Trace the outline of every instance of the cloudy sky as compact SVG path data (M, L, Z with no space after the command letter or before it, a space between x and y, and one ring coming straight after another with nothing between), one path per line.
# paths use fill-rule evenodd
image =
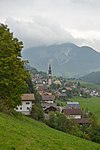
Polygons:
M7 24L16 37L23 41L25 48L28 47L36 46L41 45L48 45L56 43L59 43L72 42L80 46L85 45L91 46L91 47L100 52L100 4L100 0L0 0L0 22L3 23Z

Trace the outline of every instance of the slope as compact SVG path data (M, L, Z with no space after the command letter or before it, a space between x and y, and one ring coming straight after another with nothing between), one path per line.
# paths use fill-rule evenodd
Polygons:
M95 143L78 138L53 129L47 126L42 123L37 122L34 120L27 117L22 116L17 117L17 118L6 115L2 113L0 113L0 150L95 150L93 149L98 150L100 149L100 145Z
M93 72L86 75L80 78L82 80L87 82L96 83L100 83L100 71L96 71L98 72Z
M100 54L90 47L86 46L80 47L72 43L65 43L63 44L46 46L34 47L24 50L22 54L23 58L28 60L30 64L30 65L35 67L39 70L47 71L48 65L49 64L53 65L52 66L54 76L55 75L59 75L69 77L78 77L89 73L95 71L100 71L100 64L99 66L100 60Z

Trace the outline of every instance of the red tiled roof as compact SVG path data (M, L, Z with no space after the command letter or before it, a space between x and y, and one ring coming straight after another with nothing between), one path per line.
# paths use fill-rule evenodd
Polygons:
M35 99L34 94L23 94L21 97L22 101L28 101L26 100L34 101Z

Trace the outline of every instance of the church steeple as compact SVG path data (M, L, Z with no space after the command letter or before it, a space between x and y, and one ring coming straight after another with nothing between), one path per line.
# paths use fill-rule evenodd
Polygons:
M52 74L51 67L51 65L49 65L48 75Z
M52 83L52 74L51 65L49 63L48 75L48 85L50 86Z

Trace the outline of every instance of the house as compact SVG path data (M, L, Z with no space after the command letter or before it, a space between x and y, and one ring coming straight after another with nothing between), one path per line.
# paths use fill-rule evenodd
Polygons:
M49 103L53 103L55 100L55 96L53 95L42 95L42 102Z
M63 100L65 100L63 101L67 100L67 94L65 93L60 93L58 97Z
M41 105L45 113L47 113L51 111L56 111L57 109L57 104L55 103L41 103Z
M80 106L79 102L67 102L67 108L69 109L76 108L74 109L79 109L80 107Z
M24 94L21 96L22 104L17 106L15 109L17 112L20 112L25 115L30 115L32 107L32 106L35 102L35 99L34 94Z
M89 94L92 96L98 96L99 94L99 93L95 91L97 90L94 90Z
M82 113L81 109L77 109L71 108L72 109L64 108L62 111L63 114L66 115L68 119L74 119L75 122L81 125L88 124L89 124L89 122L88 118L83 118L83 111Z
M45 114L46 113L48 113L52 111L54 112L57 111L57 106L51 105L47 107L44 109Z
M63 115L64 114L69 118L79 119L82 118L82 113L81 109L77 109L71 108L72 109L64 108L62 111Z
M37 89L40 94L42 94L47 91L48 91L48 87L46 85L42 84L37 84Z
M81 125L89 124L89 122L88 118L81 118L79 119L75 119L76 122Z

